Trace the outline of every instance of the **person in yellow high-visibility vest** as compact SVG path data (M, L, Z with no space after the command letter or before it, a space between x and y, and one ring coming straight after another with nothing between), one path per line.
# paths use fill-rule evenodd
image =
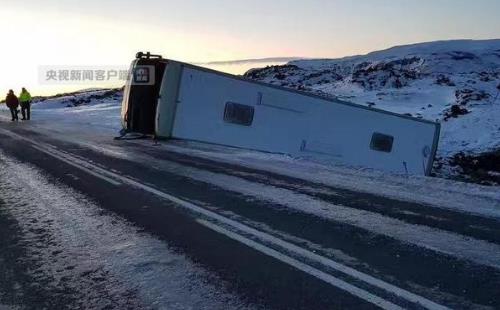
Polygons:
M22 116L22 120L30 120L30 114L31 102L32 98L29 92L23 87L21 92L19 96L19 99L21 108Z

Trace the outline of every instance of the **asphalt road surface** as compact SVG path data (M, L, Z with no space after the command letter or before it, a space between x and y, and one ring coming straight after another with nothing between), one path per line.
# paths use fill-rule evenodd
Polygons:
M40 308L171 309L225 308L276 309L447 309L500 309L500 224L497 219L340 189L301 179L166 150L149 141L72 141L41 133L29 127L0 121L0 307ZM325 217L306 211L315 206L334 213L333 217Z

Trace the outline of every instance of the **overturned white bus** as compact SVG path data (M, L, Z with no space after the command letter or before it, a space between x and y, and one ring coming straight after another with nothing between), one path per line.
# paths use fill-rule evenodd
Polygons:
M323 159L348 165L369 167L394 172L418 174L430 174L438 143L440 128L439 123L414 118L338 100L333 100L297 91L253 81L240 77L168 59L155 55L139 53L132 63L132 69L147 67L144 80L149 83L133 83L135 76L130 79L125 88L122 110L122 126L128 131L154 135L161 138L177 138L270 152L289 154L295 156Z

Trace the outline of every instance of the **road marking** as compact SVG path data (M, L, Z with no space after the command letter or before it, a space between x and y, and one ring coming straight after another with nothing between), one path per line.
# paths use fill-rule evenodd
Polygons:
M404 309L404 308L370 293L333 276L308 265L266 246L216 225L206 221L198 219L197 222L210 229L224 235L264 254L274 258L321 280L349 293L365 300L384 309Z
M23 140L31 144L31 146L39 151L49 155L58 159L74 167L82 170L113 185L118 186L122 184L116 180L105 176L101 174L107 170L100 168L95 165L83 160L77 158L71 155L62 152L58 150L54 147L48 144L44 143L40 143L33 140L12 132L4 129L0 129L0 133L1 132L13 138Z
M361 281L381 289L389 293L426 308L439 310L450 309L428 299L405 290L344 265L300 247L263 232L257 230L239 222L233 220L177 197L171 195L127 177L97 166L94 164L77 158L69 153L64 153L56 149L51 145L37 142L33 140L0 128L0 131L12 137L26 141L31 144L38 150L70 164L75 167L107 181L112 181L118 184L122 184L118 180L125 184L135 187L172 202L186 209L210 219L214 221L253 236L268 243L283 249L289 253L293 253L297 256L311 260ZM358 290L350 292L352 294L371 303L375 304L369 295L373 294L348 284ZM236 233L230 232L232 234L227 237L238 236L242 239L237 241L249 240L260 246L259 249L269 248L265 246ZM228 231L220 225L210 224L219 229L220 233ZM319 279L333 285L321 277L313 275ZM301 263L311 269L316 269L308 265ZM344 282L342 280L335 278L338 281ZM267 255L270 254L262 252Z
M49 155L58 159L72 166L82 170L113 185L118 186L123 184L115 180L102 175L80 164L77 164L61 156L56 154L57 150L52 150L52 153L50 154ZM35 145L32 145L32 147L44 153L48 154L48 152L42 148L39 147Z

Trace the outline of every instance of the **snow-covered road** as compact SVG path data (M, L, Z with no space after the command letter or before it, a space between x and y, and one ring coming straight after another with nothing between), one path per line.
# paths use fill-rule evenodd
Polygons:
M54 180L49 179L38 169L29 164L20 162L0 152L0 191L2 199L1 213L15 222L10 233L18 234L19 240L9 246L22 248L26 255L10 267L23 269L30 281L19 282L20 275L13 277L13 287L3 292L5 301L14 303L18 300L23 300L22 306L40 308L112 308L116 309L135 308L193 309L242 308L241 302L225 292L217 278L203 270L189 259L169 248L166 244L137 228L121 218L98 207L89 198Z
M0 121L0 305L32 308L39 304L51 308L154 308L173 309L270 308L430 308L498 308L500 276L500 193L494 188L433 178L390 175L372 171L329 166L281 156L178 141L154 143L148 140L116 141L112 139L119 126L119 102L118 98L77 107L61 107L61 101L33 108L33 121L24 123Z

